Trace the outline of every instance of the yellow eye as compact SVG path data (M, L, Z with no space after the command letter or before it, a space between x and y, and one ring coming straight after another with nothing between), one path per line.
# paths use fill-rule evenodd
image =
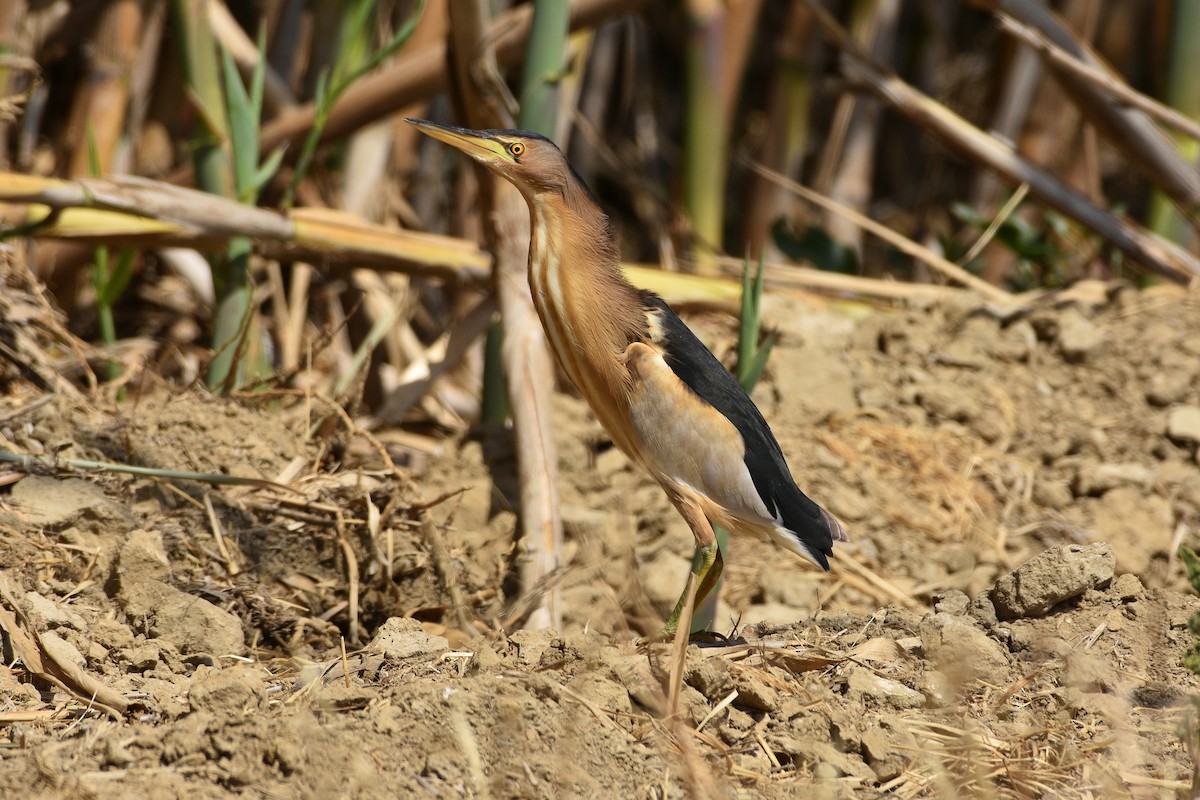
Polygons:
M526 148L521 142L512 142L508 147L508 151L515 157L519 157L525 152Z

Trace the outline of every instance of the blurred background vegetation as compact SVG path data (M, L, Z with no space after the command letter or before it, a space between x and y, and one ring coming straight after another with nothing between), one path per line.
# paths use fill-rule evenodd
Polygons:
M324 335L343 340L325 353L361 370L353 354L364 340L388 351L374 356L400 372L460 320L468 287L484 287L488 258L473 251L482 227L474 173L458 157L416 137L401 118L523 120L517 101L540 83L554 90L539 126L559 142L616 222L625 259L675 272L731 274L744 254L845 274L921 283L945 281L946 274L869 232L846 214L816 205L782 180L796 181L1007 290L1055 287L1083 277L1130 278L1148 272L1186 280L1195 263L1196 139L1139 113L1099 82L1086 83L1054 59L1077 57L1115 83L1161 100L1192 120L1200 108L1200 8L1187 1L856 0L844 2L587 0L543 5L551 17L529 38L531 3L467 2L116 0L41 2L0 1L1 165L11 186L14 173L67 179L133 174L269 208L339 210L386 230L431 231L465 239L390 243L393 253L354 261L366 232L341 230L288 259L285 241L255 248L255 231L192 232L205 257L175 246L190 238L103 227L68 229L62 216L28 229L27 207L9 208L5 220L79 336L159 361L159 370L225 384L231 362L258 375L299 369L302 352ZM1065 201L998 165L989 145L1007 148L1056 184ZM469 397L443 398L441 421L477 413ZM1112 228L1070 208L1071 202L1093 205ZM550 42L550 56L523 70L525 57ZM129 202L160 218L153 196ZM1127 131L1112 123L1122 114L1143 117ZM354 266L385 267L367 279ZM823 290L853 293L853 283ZM391 386L370 390L377 402ZM392 323L366 337L380 319Z
M65 373L114 392L148 380L203 381L220 393L250 389L318 393L341 405L363 430L377 431L398 463L432 451L438 438L487 417L531 415L552 378L547 361L528 387L502 385L538 344L503 355L499 322L514 342L537 323L492 275L523 266L522 205L485 183L462 157L419 136L402 118L419 117L479 127L528 127L554 137L612 216L631 277L682 307L736 309L744 258L765 259L768 292L806 291L882 305L973 291L1002 306L1086 278L1191 282L1200 272L1196 236L1200 181L1195 169L1200 98L1200 4L1187 0L603 0L509 3L498 0L74 0L0 0L0 197L7 258L42 281L81 345L63 356ZM539 470L522 466L524 486Z

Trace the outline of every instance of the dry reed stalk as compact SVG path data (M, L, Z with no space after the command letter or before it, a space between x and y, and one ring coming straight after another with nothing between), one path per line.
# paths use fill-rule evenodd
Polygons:
M1048 172L1025 160L1010 146L992 137L894 75L886 73L867 59L850 40L842 27L814 0L806 0L831 38L851 58L853 75L888 104L962 153L1015 183L1028 183L1032 193L1052 207L1100 235L1146 270L1174 282L1189 285L1200 277L1200 260L1176 246L1157 237L1140 225L1107 212Z
M839 101L839 113L845 101L850 109L841 156L826 192L832 200L859 211L866 208L870 201L884 107L872 97L856 98L851 94L844 94ZM901 7L899 0L875 0L869 3L855 3L855 8L869 8L871 39L862 43L875 59L883 63L893 62ZM827 229L833 238L850 246L862 260L862 229L842 213L829 212L825 219Z
M229 51L244 81L249 85L252 75L261 58L257 46L236 21L223 0L209 0L207 7L209 23L217 40ZM263 107L269 116L275 116L292 110L296 105L296 99L288 84L268 62L263 73Z
M144 3L139 0L113 0L103 10L91 43L90 73L76 99L67 146L71 149L68 175L80 177L89 175L89 151L94 150L101 174L109 172L126 128L126 119L130 98L131 75L138 56L144 16Z
M775 47L778 53L779 65L772 78L767 110L767 124L758 159L769 168L785 176L796 176L800 174L806 152L809 112L812 96L812 83L810 77L815 56L807 45L811 37L812 19L808 8L803 3L791 3L787 13L787 19ZM788 215L792 202L790 192L756 173L751 179L751 191L745 219L745 233L748 253L765 253L770 258L778 255L769 227L773 220Z
M999 13L1000 29L1028 46L1058 71L1069 72L1074 77L1113 97L1119 102L1143 112L1161 124L1200 141L1200 124L1191 118L1137 90L1098 64L1084 60L1062 48L1029 26L1020 23L1005 13Z
M253 240L262 255L284 259L306 259L317 263L379 266L429 277L469 282L483 280L491 261L470 242L437 235L384 229L348 214L320 209L294 209L287 215L245 205L207 193L132 176L66 181L0 172L0 202L29 205L26 235L68 239L84 244L159 246L222 247L230 237L244 236Z
M526 276L530 222L525 202L513 185L489 175L480 175L486 235L494 255L493 280L504 328L502 354L517 447L521 530L519 568L522 593L528 595L556 571L563 529L557 499L558 477L552 423L551 398L554 381L554 367L541 323L536 316ZM512 128L503 111L504 100L487 84L498 76L499 44L491 40L488 7L477 0L452 0L450 7L455 58L453 68L467 123L472 128ZM538 596L538 606L527 616L527 628L560 627L557 582Z
M1060 65L1061 59L1051 59L1047 62L1057 79L1085 115L1114 144L1139 167L1144 174L1173 200L1185 217L1196 223L1194 209L1200 205L1200 175L1180 155L1174 146L1141 109L1123 104L1128 97L1114 97L1110 85L1121 83L1114 77L1100 84ZM1104 69L1097 57L1045 5L1027 0L988 0L984 4L1036 31L1031 44L1044 53L1049 45L1065 52L1103 75ZM1016 23L1008 25L1009 31L1019 27Z
M478 303L467 315L457 322L425 351L419 360L412 362L401 377L401 383L391 391L364 426L368 429L374 429L384 425L398 424L405 412L430 390L436 381L457 365L471 346L486 330L494 316L497 306L495 300L489 296Z
M751 162L750 168L764 177L783 186L804 199L827 210L844 217L858 226L876 235L903 252L927 264L946 277L975 291L987 299L1002 305L1011 305L1014 301L1013 294L980 279L934 252L851 208L787 178L759 164Z
M440 42L423 48L404 52L387 66L358 80L342 94L332 111L321 138L322 142L336 140L372 122L395 113L413 103L447 91L450 79L445 68L448 55L446 44ZM509 66L521 60L532 17L532 6L525 5L499 16L478 40L488 42L500 66ZM315 116L314 107L310 102L265 124L260 133L260 152L269 152L278 146L303 137L312 126ZM646 4L649 0L573 0L570 11L570 30L590 27ZM192 180L192 170L184 169L169 177L171 183L186 183ZM478 54L462 55L471 60Z
M1042 65L1036 54L1028 47L1018 45L1005 76L988 130L1006 141L1017 142L1027 119L1035 92L1042 74ZM984 213L993 208L1003 190L1003 183L991 172L981 171L975 176L970 199L970 205ZM1002 275L988 274L988 263L985 267L984 276L990 281L999 279Z
M841 274L779 262L769 262L765 263L767 284L774 287L784 287L811 292L822 292L888 300L921 302L950 301L964 296L965 290L954 287L926 284L905 283L898 281ZM720 262L727 271L740 270L744 264L741 259L724 258Z

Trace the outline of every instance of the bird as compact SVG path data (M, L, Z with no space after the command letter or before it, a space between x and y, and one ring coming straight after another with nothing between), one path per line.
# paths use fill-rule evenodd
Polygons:
M619 449L657 481L693 533L696 547L692 563L697 607L712 590L725 567L713 526L770 540L827 572L834 542L848 539L843 524L798 488L778 442L756 405L723 365L658 294L633 286L622 274L613 226L599 203L558 147L543 135L521 130L475 130L417 119L405 120L421 132L455 148L519 189L531 212L528 278L534 305L556 359ZM686 586L659 636L669 638L676 633L689 593Z

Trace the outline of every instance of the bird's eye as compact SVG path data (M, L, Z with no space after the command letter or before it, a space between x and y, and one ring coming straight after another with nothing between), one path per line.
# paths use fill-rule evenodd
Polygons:
M508 151L515 157L521 156L526 150L525 146L520 142L512 142L508 147Z

